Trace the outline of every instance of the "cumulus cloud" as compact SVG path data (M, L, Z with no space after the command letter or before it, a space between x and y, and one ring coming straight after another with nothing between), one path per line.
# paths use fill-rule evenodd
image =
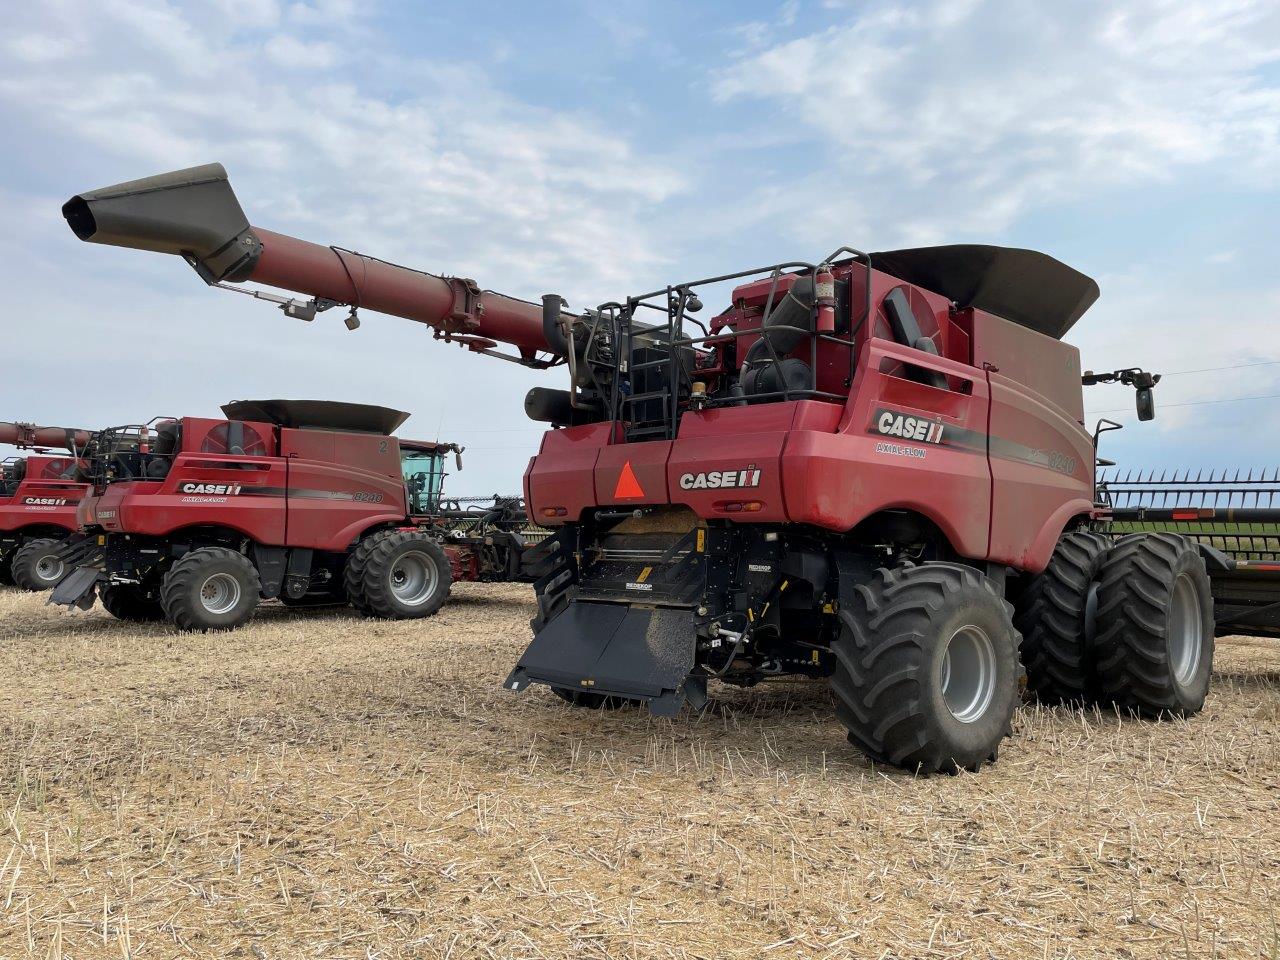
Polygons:
M339 60L339 48L333 43L326 41L304 41L290 35L285 34L270 37L264 46L264 52L269 60L282 67L322 70L333 66Z
M454 493L515 490L523 458L534 451L540 430L524 422L519 401L530 385L559 381L435 345L418 325L371 317L357 334L347 334L334 313L305 328L250 298L209 293L177 260L78 245L60 221L58 204L77 190L214 160L225 163L254 223L435 271L475 277L484 286L530 298L554 289L579 307L632 290L635 269L661 264L669 256L655 224L664 202L687 187L685 175L590 114L532 105L500 90L469 62L396 59L385 38L363 30L354 4L331 1L277 5L245 19L238 4L181 4L158 0L63 0L26 9L8 41L0 39L0 118L40 168L33 174L10 154L0 213L9 228L0 243L11 316L41 317L41 324L13 324L6 335L13 353L31 358L7 384L10 402L26 401L7 415L60 420L84 419L83 399L72 390L34 405L26 386L66 378L66 355L48 350L48 342L86 345L92 355L76 354L76 377L92 363L133 371L94 407L105 422L135 422L161 411L211 415L218 403L237 396L320 396L384 403L415 412L416 436L453 435L470 446L467 469Z
M246 23L158 0L112 0L103 4L64 3L36 14L32 36L62 36L81 53L28 58L26 69L0 77L0 103L109 162L101 165L138 175L211 160L224 161L258 221L444 270L473 273L496 286L511 285L529 295L550 284L587 299L613 295L635 265L658 263L663 255L648 223L649 209L686 187L683 174L643 153L590 117L531 106L499 92L474 67L399 63L412 96L371 94L352 68L365 59L395 60L384 51L372 59L345 26L332 26L312 36L270 32L270 17ZM287 18L312 25L350 18L351 4L319 2L288 6ZM308 70L305 84L295 78L300 68Z
M903 230L928 243L959 223L975 231L999 231L1029 211L1110 187L1170 181L1183 169L1214 164L1233 177L1273 187L1280 158L1280 89L1270 68L1280 61L1280 7L1269 0L1146 0L1047 4L939 1L926 3L872 2L840 13L840 22L806 34L761 45L755 24L737 60L715 74L712 90L719 102L744 101L774 103L790 125L797 122L829 147L827 177L838 169L850 200L831 204L840 215L882 214L876 197L892 198Z

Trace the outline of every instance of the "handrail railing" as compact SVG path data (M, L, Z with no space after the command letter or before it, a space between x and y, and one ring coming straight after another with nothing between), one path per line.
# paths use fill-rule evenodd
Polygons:
M625 303L605 303L598 308L598 318L611 324L614 342L612 387L609 402L610 419L623 422L626 440L657 435L670 440L678 434L679 420L691 397L698 353L749 336L758 337L767 356L764 362L779 368L783 359L773 341L778 334L795 334L809 342L809 387L792 388L781 375L778 389L750 394L752 403L810 398L842 403L848 394L818 389L818 352L820 343L833 343L849 351L848 373L843 386L852 386L856 373L858 338L874 311L871 255L843 245L819 264L790 261L687 282L628 298ZM818 329L816 297L812 309L813 323L808 327L768 324L780 300L778 290L783 276L816 276L820 269L846 253L850 258L836 265L862 260L865 265L865 306L860 317L850 317L846 333L839 335ZM748 329L720 329L714 331L688 316L688 307L699 287L767 275L771 282L759 324ZM724 395L703 400L705 407L747 404L747 396ZM653 310L663 314L663 322L648 326L635 322L640 310ZM654 390L644 389L647 372L665 368L666 377ZM661 401L657 415L644 416L643 404ZM639 350L652 349L661 356L637 361ZM699 335L686 335L686 319L702 328ZM785 356L796 355L793 348Z

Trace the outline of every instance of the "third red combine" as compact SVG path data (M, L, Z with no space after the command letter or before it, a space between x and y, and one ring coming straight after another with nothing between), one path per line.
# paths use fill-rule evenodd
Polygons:
M993 758L1009 729L1023 672L1042 698L1104 702L1147 715L1195 713L1207 694L1213 646L1212 605L1204 561L1197 545L1175 535L1135 535L1115 545L1095 531L1095 437L1084 425L1079 351L1060 340L1099 295L1094 281L1043 253L986 246L952 246L867 253L844 246L813 262L789 261L670 286L575 312L553 293L537 304L483 291L471 280L441 277L250 226L221 166L213 164L81 194L64 205L65 219L83 240L180 255L212 286L249 281L306 295L306 300L259 292L303 320L331 307L378 311L429 324L440 338L529 366L566 368L566 389L535 388L524 400L528 416L551 425L523 479L530 516L556 532L543 545L533 640L506 682L515 691L539 682L573 706L604 709L639 700L659 714L706 702L708 680L748 686L788 674L827 679L848 739L872 758L919 771L974 769ZM1148 415L1150 383L1126 370ZM711 295L726 304L705 322L697 317Z
M89 488L80 473L81 457L92 437L89 431L56 427L42 427L20 422L0 422L0 443L35 452L25 457L9 457L0 462L0 584L16 585L30 591L47 590L56 584L66 570L61 555L64 541L76 531L76 507ZM69 455L49 455L58 450L67 450Z

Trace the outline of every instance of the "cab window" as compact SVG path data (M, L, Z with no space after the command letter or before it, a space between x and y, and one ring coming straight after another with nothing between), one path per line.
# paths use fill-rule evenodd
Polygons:
M407 488L411 514L424 514L434 512L438 506L444 473L442 454L415 450L402 450L402 475Z

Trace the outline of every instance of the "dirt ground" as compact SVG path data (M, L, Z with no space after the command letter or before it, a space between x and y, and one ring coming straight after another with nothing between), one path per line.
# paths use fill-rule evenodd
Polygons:
M518 697L499 687L526 638L533 597L525 587L461 586L440 616L413 624L367 622L340 612L265 608L251 627L228 635L177 635L164 627L131 628L98 612L69 616L11 589L0 597L0 957L466 958L471 957L1280 957L1280 642L1236 638L1220 641L1214 691L1203 715L1187 722L1146 723L1090 712L1024 707L998 764L976 775L922 779L869 765L845 744L822 684L785 683L746 691L718 689L716 709L667 721L630 709L607 715L571 709L540 688Z

